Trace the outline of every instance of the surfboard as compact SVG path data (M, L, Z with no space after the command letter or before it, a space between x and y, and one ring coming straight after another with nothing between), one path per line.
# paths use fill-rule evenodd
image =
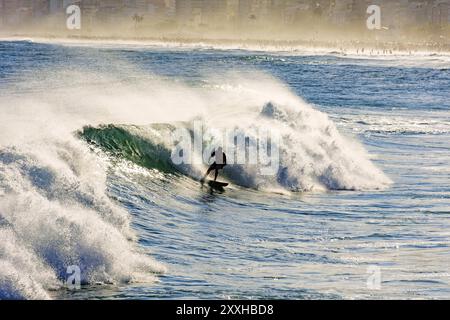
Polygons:
M221 182L209 180L208 183L209 186L214 189L223 190L224 188L225 187L229 185L228 183Z

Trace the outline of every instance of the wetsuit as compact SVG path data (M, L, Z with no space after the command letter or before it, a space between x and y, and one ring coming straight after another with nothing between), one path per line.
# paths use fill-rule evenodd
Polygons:
M213 151L211 155L211 158L215 157L215 159L214 163L210 166L205 176L202 180L204 180L214 169L215 171L215 177L214 181L216 181L218 176L218 171L224 168L227 164L227 160L226 155L225 153L221 151L219 152Z

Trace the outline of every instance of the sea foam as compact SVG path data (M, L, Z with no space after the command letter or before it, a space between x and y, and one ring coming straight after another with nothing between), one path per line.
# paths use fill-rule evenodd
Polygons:
M0 299L43 299L50 298L49 290L62 288L72 272L68 272L68 267L73 266L80 268L80 284L132 282L151 282L155 280L154 273L164 272L164 267L152 259L135 244L128 213L110 200L106 193L106 177L99 163L83 144L75 139L59 141L56 137L54 141L3 149L0 153L0 188L3 193L0 204Z

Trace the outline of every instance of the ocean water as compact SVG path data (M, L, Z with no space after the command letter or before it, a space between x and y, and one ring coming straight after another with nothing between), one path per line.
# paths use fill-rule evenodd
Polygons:
M0 46L0 299L435 299L450 298L450 57L442 55L371 57L318 53L250 51L212 48L159 47L141 44L62 43L2 40ZM231 183L223 193L201 187L197 180L207 167L201 164L174 165L171 158L173 131L182 128L193 134L194 123L200 123L207 134L202 147L209 148L227 129L243 134L251 141L262 128L279 134L277 166L273 174L261 175L261 164L230 164L219 178ZM65 284L76 266L80 271L81 287L71 291Z

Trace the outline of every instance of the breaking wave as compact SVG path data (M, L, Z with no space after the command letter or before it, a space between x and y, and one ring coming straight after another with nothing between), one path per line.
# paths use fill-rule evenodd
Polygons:
M181 126L190 130L194 119L201 121L210 135L204 146L211 147L222 129L232 129L252 137L260 127L276 131L282 136L279 146L279 165L274 175L261 176L258 166L242 164L226 166L225 176L236 185L263 190L278 187L293 191L382 189L391 182L371 161L369 155L360 144L340 134L327 115L316 110L275 79L252 71L251 75L241 74L224 74L219 77L207 76L205 81L191 85L176 81L162 80L119 62L89 56L89 67L77 66L71 70L31 71L0 95L0 124L2 131L0 138L0 299L46 299L52 297L51 291L64 287L68 266L79 266L82 284L140 281L153 281L156 274L164 271L164 267L155 261L137 245L127 211L107 195L107 171L111 158L90 151L89 144L95 144L114 156L163 172L177 172L197 179L204 171L205 164L175 166L170 159L174 144L166 135ZM94 64L99 64L99 72L92 72Z
M270 128L282 137L276 146L279 151L278 167L273 175L261 175L261 165L245 163L234 163L225 167L224 174L228 180L240 186L264 190L283 188L292 191L345 190L356 190L383 189L389 185L390 181L371 161L365 150L356 142L341 135L334 124L326 115L299 101L297 108L284 107L270 102L264 105L259 112L248 111L238 114L244 125L228 125L232 119L221 119L222 126L216 121L211 122L201 119L204 128L203 149L210 150L216 145L225 130L232 131L236 136L241 135L247 138L247 153L249 141L257 141L260 130ZM87 126L79 134L90 143L100 147L112 155L126 159L147 168L157 169L164 172L180 172L196 179L200 178L205 169L205 165L185 164L175 165L170 157L177 146L172 138L173 132L181 127L189 131L190 135L194 135L194 122L173 124L162 124L146 126L119 126L109 125L96 128ZM235 118L237 114L233 114L230 118ZM201 158L201 153L194 156Z
M81 284L115 283L128 282L151 282L155 280L154 274L164 272L164 267L152 259L144 252L136 246L130 224L128 213L110 200L106 193L106 177L102 168L95 164L99 163L81 142L74 139L70 141L57 139L27 146L4 148L0 151L0 299L47 299L51 297L51 290L62 289L71 274L67 267L74 266L79 267Z

